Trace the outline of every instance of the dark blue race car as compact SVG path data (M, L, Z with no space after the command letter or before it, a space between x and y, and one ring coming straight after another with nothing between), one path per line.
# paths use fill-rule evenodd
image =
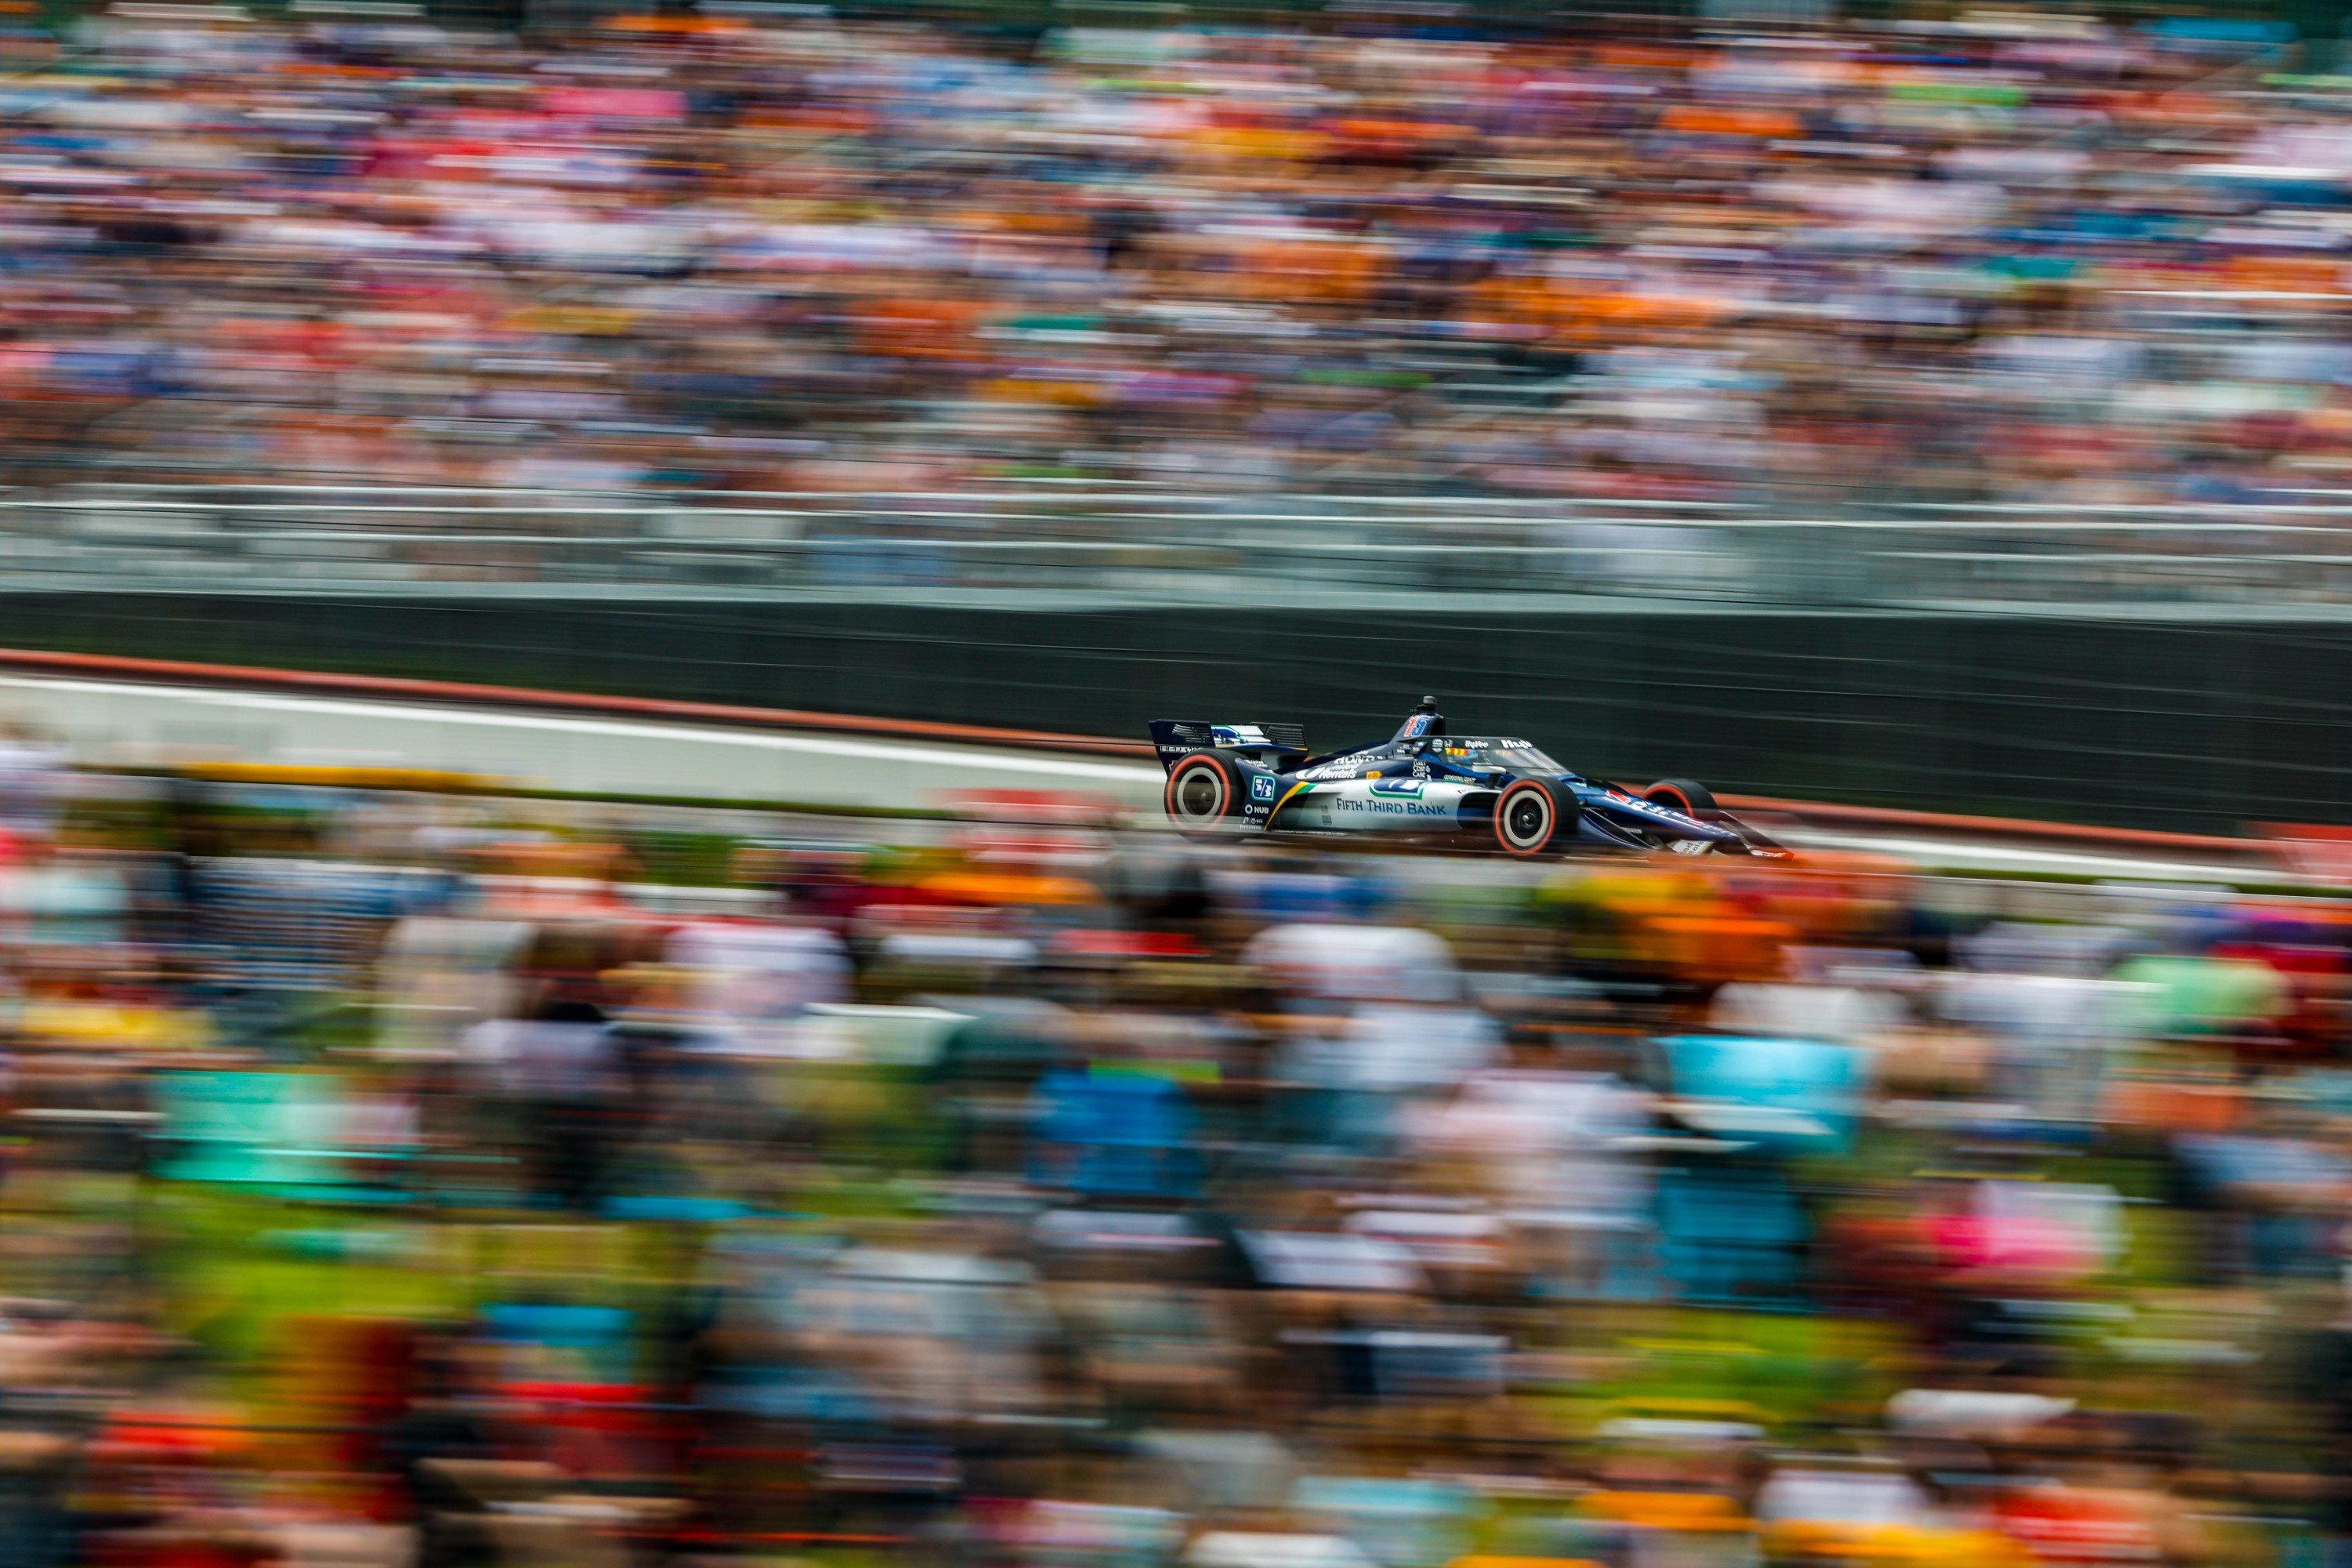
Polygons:
M1556 855L1579 846L1676 852L1785 855L1780 845L1722 810L1704 786L1672 779L1635 790L1574 773L1522 738L1451 735L1432 698L1425 699L1392 736L1383 742L1320 755L1308 753L1300 726L1164 720L1151 722L1152 737L1167 776L1164 805L1179 829L1205 837L1242 830L1314 833L1374 833L1468 840L1523 859Z

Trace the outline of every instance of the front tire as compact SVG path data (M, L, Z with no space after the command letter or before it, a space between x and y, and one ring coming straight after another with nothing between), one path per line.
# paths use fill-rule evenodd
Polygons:
M1718 822L1723 815L1713 795L1703 785L1690 780L1670 779L1655 783L1640 792L1644 799L1702 821ZM1712 843L1699 840L1663 839L1658 847L1670 853L1685 856L1701 856L1709 854L1745 855L1752 852L1745 841Z
M1710 791L1696 782L1679 779L1668 779L1655 783L1640 792L1644 799L1702 820L1706 819L1720 809Z
M1497 845L1504 853L1517 858L1533 859L1555 853L1575 840L1580 806L1571 794L1547 780L1521 779L1505 788L1495 805L1494 826Z
M1163 799L1167 815L1181 833L1197 840L1222 837L1242 808L1243 790L1240 775L1231 759L1215 752L1196 752L1181 759L1170 771Z

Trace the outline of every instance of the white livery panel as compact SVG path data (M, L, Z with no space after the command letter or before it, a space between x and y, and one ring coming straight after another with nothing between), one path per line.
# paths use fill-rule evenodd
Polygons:
M1405 778L1313 783L1281 807L1276 826L1284 829L1362 831L1366 829L1408 831L1451 830L1465 823L1465 804L1473 794L1494 795L1492 788L1457 782Z

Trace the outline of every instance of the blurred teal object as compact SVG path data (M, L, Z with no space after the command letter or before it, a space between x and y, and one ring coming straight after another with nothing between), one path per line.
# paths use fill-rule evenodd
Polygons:
M622 1220L655 1220L679 1223L719 1223L749 1217L755 1212L745 1205L730 1200L677 1195L654 1194L612 1197L600 1205L606 1217Z
M2331 1116L2352 1116L2352 1071L2341 1068L2312 1068L2293 1075L2289 1082L2294 1090L2315 1107Z
M158 1174L175 1180L303 1186L341 1181L340 1152L311 1146L306 1130L320 1127L331 1093L330 1082L316 1075L294 1073L176 1071L159 1075L154 1090L163 1134L174 1150L158 1167Z
M1811 1232L1800 1201L1789 1187L1779 1161L1767 1154L1750 1154L1662 1172L1657 1187L1658 1262L1675 1296L1686 1302L1788 1310L1803 1306L1803 1251Z
M2244 46L2279 45L2294 40L2296 29L2289 23L2232 17L2178 16L2159 17L2139 25L2144 32L2167 39Z
M635 1315L626 1310L604 1306L522 1302L486 1304L480 1315L490 1340L506 1346L533 1348L559 1355L582 1380L610 1384L626 1383L634 1374Z
M1383 1568L1433 1568L1468 1550L1474 1496L1466 1488L1446 1482L1382 1476L1308 1476L1298 1480L1291 1499L1292 1507L1347 1536Z
M1712 1135L1766 1148L1794 1152L1827 1152L1844 1149L1851 1141L1869 1073L1869 1053L1858 1047L1807 1039L1737 1036L1686 1035L1662 1038L1657 1043L1666 1055L1679 1121Z

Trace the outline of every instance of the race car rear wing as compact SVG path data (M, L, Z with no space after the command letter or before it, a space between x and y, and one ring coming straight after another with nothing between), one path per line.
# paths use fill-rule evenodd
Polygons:
M1172 768L1177 760L1194 752L1215 749L1228 749L1249 752L1305 752L1304 725L1286 723L1218 723L1213 721L1161 720L1150 721L1151 737L1164 770Z

